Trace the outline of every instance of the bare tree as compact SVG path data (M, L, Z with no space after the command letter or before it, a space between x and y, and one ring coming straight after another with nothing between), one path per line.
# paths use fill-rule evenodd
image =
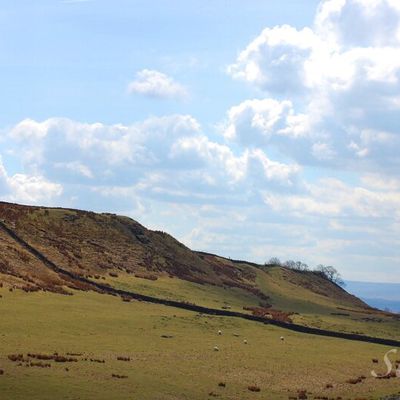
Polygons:
M325 266L321 264L317 266L316 272L317 272L330 281L338 285L343 286L345 285L343 280L339 272L332 266Z
M301 261L287 260L283 265L287 267L288 268L298 271L307 271L309 270L309 266Z
M275 257L271 257L273 258L270 258L268 262L267 263L267 264L272 265L278 265L278 266L282 265L282 264L279 258Z
M284 267L285 265L286 267L291 269L295 269L296 266L296 262L292 260L288 260L284 263Z

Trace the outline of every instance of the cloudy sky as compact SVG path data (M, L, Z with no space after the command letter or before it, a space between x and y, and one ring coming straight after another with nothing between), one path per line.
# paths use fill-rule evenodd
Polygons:
M335 265L348 280L400 282L400 8L399 0L287 0L275 1L245 0L150 0L2 0L0 7L0 198L5 201L79 208L120 213L131 216L151 228L167 231L190 247L231 257L262 262L273 256L285 259L299 259L313 266L319 263Z

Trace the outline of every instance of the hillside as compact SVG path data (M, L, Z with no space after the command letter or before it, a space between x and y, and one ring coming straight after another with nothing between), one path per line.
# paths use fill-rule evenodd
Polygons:
M132 219L112 214L99 214L78 210L25 206L0 202L0 221L10 230L59 268L92 282L99 282L115 288L163 299L175 300L213 308L234 310L314 327L378 337L399 338L399 322L397 316L372 309L360 300L333 283L312 272L301 272L275 266L267 267L241 261L236 261L210 254L192 251L165 232L151 231ZM71 289L98 291L96 287L51 269L4 230L0 228L0 281L11 286L30 292L42 290L63 294L71 293Z
M129 398L154 399L207 399L217 398L229 400L263 398L282 399L381 399L398 391L398 379L374 379L370 370L385 373L382 356L393 347L389 339L399 339L400 325L398 316L373 309L341 288L316 274L228 259L216 255L192 251L165 233L148 230L137 222L125 217L74 210L23 206L0 202L0 304L2 343L0 351L0 394L11 400L34 400L82 398L116 400ZM330 330L331 334L326 336L316 329L313 335L310 327ZM355 339L355 334L369 336L367 342Z
M227 267L224 263L209 263L164 232L150 231L132 219L109 214L97 214L84 211L23 206L4 203L0 203L0 219L10 228L26 241L62 268L83 276L100 278L119 271L140 275L145 277L165 275L193 282L214 284L220 286L245 287L250 289L255 276L246 276L244 269ZM45 274L32 258L16 245L2 232L1 237L2 254L1 258L2 272L17 276L30 282L32 286L45 287L50 290L56 290L65 283Z

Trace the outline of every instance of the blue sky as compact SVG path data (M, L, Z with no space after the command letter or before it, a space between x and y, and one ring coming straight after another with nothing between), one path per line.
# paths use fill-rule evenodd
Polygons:
M306 7L297 1L288 1L286 5L279 6L273 1L249 1L243 8L240 1L124 1L95 0L91 1L10 1L4 0L0 12L1 51L0 58L3 71L1 78L3 94L8 101L3 104L2 125L16 122L28 116L39 120L55 116L62 116L87 121L118 122L127 123L153 115L163 115L167 113L192 113L204 123L213 123L221 118L228 107L251 93L245 86L233 82L224 72L225 67L234 59L239 51L267 25L293 23L301 27L311 22L315 11L316 1L308 1ZM126 86L136 72L145 68L156 69L176 76L191 88L191 101L182 104L149 101L127 95Z
M0 78L1 92L0 137L0 198L7 201L73 207L127 214L152 228L166 230L192 248L261 262L272 257L303 260L312 266L321 263L335 265L348 280L400 282L400 131L400 6L396 0L254 1L124 1L120 0L4 1L0 4Z

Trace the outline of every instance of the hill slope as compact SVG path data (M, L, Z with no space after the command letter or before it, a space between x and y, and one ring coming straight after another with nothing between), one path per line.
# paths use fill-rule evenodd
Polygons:
M280 267L263 267L255 264L230 260L210 254L192 251L166 233L149 230L130 218L109 214L99 214L78 210L24 206L0 202L0 222L57 266L76 275L120 289L167 299L188 302L214 308L223 308L248 312L320 328L383 337L398 338L398 319L391 314L371 309L364 303L341 288L316 274L299 272ZM0 282L29 291L43 290L67 294L71 289L90 290L91 286L53 271L4 231L0 229Z
M372 309L337 286L313 273L302 273L275 266L265 267L246 262L230 260L207 253L193 252L167 234L148 230L130 218L72 210L28 207L0 202L0 306L2 345L0 351L0 392L10 400L70 398L101 399L201 399L218 397L225 400L264 398L283 399L292 398L357 398L380 399L399 390L397 379L374 379L370 370L385 373L382 356L396 344L365 337L370 342L354 341L354 332L377 337L399 339L400 324L396 315ZM320 330L309 335L310 329L300 325L335 330L325 337ZM275 318L266 325L264 318ZM339 330L348 333L336 335ZM122 297L108 296L104 292Z

